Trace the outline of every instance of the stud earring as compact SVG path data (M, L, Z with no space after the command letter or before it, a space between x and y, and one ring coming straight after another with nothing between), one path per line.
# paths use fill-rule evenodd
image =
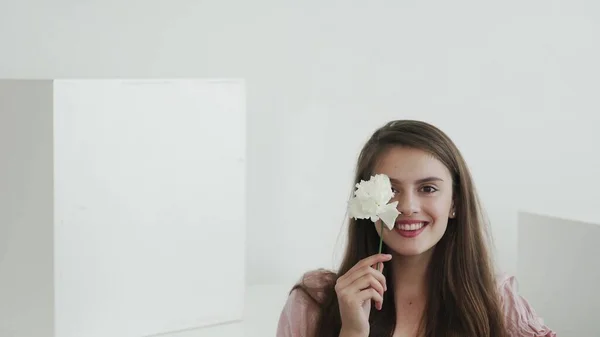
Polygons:
M456 214L454 210L452 213L452 217L454 217Z

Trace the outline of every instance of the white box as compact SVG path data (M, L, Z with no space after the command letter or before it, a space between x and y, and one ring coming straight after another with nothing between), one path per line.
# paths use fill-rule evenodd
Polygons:
M139 337L239 320L243 313L245 274L245 162L246 126L244 82L237 80L106 80L0 81L0 154L3 162L0 176L0 335L24 337Z

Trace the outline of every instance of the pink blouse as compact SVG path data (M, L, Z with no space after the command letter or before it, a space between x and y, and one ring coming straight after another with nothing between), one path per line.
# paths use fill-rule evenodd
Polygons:
M516 280L514 276L502 275L498 280L498 285L501 297L502 307L505 318L505 323L511 337L556 337L557 334L544 325L543 321L535 312L526 300L518 294L517 289ZM317 304L312 301L309 296L302 291L294 290L289 296L280 316L277 331L276 337L314 337L312 329L314 329L318 311ZM323 274L317 271L307 274L311 280L322 284L328 280L323 278Z

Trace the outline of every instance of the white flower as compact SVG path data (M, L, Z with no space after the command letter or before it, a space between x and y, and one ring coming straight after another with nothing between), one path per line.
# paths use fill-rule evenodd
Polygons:
M383 174L379 174L371 177L368 181L361 180L356 186L357 188L352 199L349 202L349 216L358 219L371 219L375 224L380 218L391 231L394 227L395 221L399 213L397 209L398 202L388 203L394 195L389 177Z

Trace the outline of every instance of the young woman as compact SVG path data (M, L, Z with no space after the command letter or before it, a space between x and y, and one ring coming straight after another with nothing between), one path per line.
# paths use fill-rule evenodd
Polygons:
M381 226L368 220L350 219L348 241L344 259L337 272L318 270L307 272L300 283L294 286L282 311L277 330L277 337L440 337L445 336L468 337L547 337L557 336L541 320L527 302L517 293L514 277L496 276L487 248L486 230L472 178L462 155L449 137L434 126L420 121L403 120L390 122L376 131L366 143L359 156L356 171L355 184L376 174L385 174L390 178L394 196L390 202L397 201L399 214L393 231L384 226L382 255L378 253Z

